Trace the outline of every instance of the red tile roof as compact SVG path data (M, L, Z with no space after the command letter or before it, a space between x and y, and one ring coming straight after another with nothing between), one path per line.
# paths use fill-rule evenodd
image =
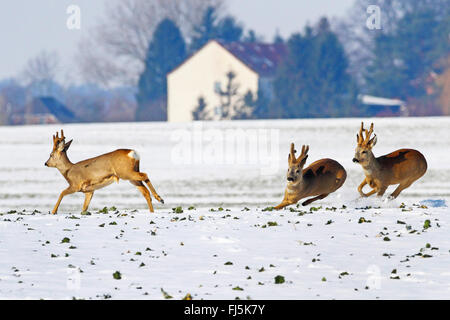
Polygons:
M275 75L278 66L287 53L287 48L285 44L248 43L249 42L236 42L226 43L219 41L218 42L226 49L249 67L263 77L270 77Z
M172 73L177 70L201 50L208 44L213 41L219 44L250 68L262 77L273 77L275 74L278 66L282 60L287 54L287 46L281 43L275 44L258 43L238 42L225 43L225 42L218 40L210 40L209 42L188 57L179 65L169 72L168 74Z

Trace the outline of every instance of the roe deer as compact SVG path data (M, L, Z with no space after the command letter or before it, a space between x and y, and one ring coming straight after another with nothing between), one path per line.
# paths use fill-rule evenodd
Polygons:
M408 187L415 181L424 175L427 169L427 163L425 158L419 151L411 149L401 149L380 157L375 157L372 150L377 141L376 134L371 138L373 131L373 122L368 132L365 128L362 122L359 134L357 134L357 145L353 162L358 163L362 166L366 177L363 182L359 185L358 190L362 197L367 197L376 193L381 197L385 192L389 185L394 185L398 184L398 186L389 198L394 199L399 195L401 191ZM373 190L366 194L362 190L367 183ZM363 131L366 135L364 138Z
M49 167L56 167L62 174L70 186L61 193L52 213L56 214L61 201L64 196L77 192L82 192L86 195L83 207L83 212L87 210L95 190L102 188L114 182L119 182L119 179L128 180L135 185L145 198L147 202L150 212L154 212L150 195L148 190L142 182L145 182L156 199L162 203L164 203L163 199L157 194L146 173L139 172L139 156L134 150L126 149L121 149L73 164L68 158L67 152L73 140L66 143L63 131L62 129L60 138L57 133L53 137L53 149L48 160L45 165Z
M303 145L301 155L296 159L295 154L294 143L292 143L290 153L288 157L288 166L287 179L288 181L283 201L273 209L279 210L289 205L297 203L300 199L311 196L316 196L301 203L305 206L313 202L324 198L341 187L344 183L347 175L345 170L337 161L330 159L322 159L315 162L305 169L303 169L307 159L309 147Z

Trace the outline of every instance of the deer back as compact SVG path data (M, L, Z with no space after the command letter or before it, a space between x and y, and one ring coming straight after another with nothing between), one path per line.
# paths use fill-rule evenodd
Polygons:
M425 174L427 167L427 163L425 157L419 151L412 149L400 149L386 155L376 158L382 172L384 180L390 184L396 184L411 179L415 180Z
M82 184L88 182L93 185L104 183L105 181L112 182L115 180L126 178L129 176L129 172L133 171L139 158L137 154L134 150L126 149L119 149L114 151L92 158L75 163L68 173L68 179L73 182Z
M345 182L347 175L345 169L335 160L326 158L314 162L309 166L303 170L303 189L310 195L314 195L334 192L336 190Z

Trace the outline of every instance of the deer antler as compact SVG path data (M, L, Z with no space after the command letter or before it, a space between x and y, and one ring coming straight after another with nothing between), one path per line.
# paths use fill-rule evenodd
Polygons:
M290 154L292 161L295 161L296 159L295 155L296 151L295 148L294 143L291 143Z
M55 150L59 144L60 142L65 141L65 138L63 130L61 128L61 137L59 137L58 131L55 136L54 134L53 137L53 142L54 144L53 149Z
M299 162L306 158L309 150L309 146L306 146L304 145L303 144L301 153L298 158L294 156L296 152L294 144L295 143L291 143L290 156L291 162L296 163L294 162Z
M364 125L362 121L361 126L359 132L359 134L357 134L358 144L360 146L368 146L373 142L376 137L375 133L374 136L372 139L370 138L373 132L373 129L374 125L372 122L369 130L365 129L364 130ZM365 132L365 138L364 136L363 132L364 134Z
M307 154L309 150L309 145L304 146L303 144L302 149L300 156L298 157L296 161L299 162L306 158L308 156Z
M373 126L374 126L372 122L369 130L368 132L366 129L364 130L366 134L366 139L365 137L364 143L366 146L369 142L371 134L372 136L373 130Z
M358 135L357 133L357 143L358 145L362 145L364 141L363 134L364 129L363 124L363 122L361 122L361 125L360 130Z

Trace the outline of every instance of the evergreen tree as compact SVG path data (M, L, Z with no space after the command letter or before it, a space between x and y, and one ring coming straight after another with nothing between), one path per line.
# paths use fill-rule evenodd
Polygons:
M258 35L254 30L250 29L251 30L248 30L247 34L243 37L242 41L250 43L254 43L261 42L263 41L263 37Z
M271 113L270 106L270 101L264 92L260 84L258 90L256 97L251 91L248 91L243 100L245 106L247 107L249 116L247 114L247 118L264 119L274 117Z
M349 115L350 108L356 101L356 88L354 82L347 71L348 65L348 60L342 45L335 34L331 31L327 19L323 18L315 30L307 25L303 34L294 34L288 41L288 54L278 70L274 83L275 98L271 105L274 114L280 117L324 117Z
M273 43L276 44L282 44L284 43L284 39L283 38L280 34L278 28L276 32L276 33L273 39Z
M202 96L198 98L198 104L194 111L192 113L194 121L195 120L210 120L209 112L206 110L207 106L205 99Z
M219 20L217 16L216 8L210 6L205 11L200 25L194 28L194 35L191 42L190 51L194 52L199 49L210 40L217 39L227 42L240 41L243 33L243 28L237 23L235 18L231 16L227 16Z
M313 81L311 75L315 58L313 54L313 43L312 28L306 27L304 36L299 33L292 35L287 42L288 51L287 56L281 64L274 81L274 92L275 96L271 107L273 116L290 118L297 117L307 117L307 111L302 100L305 100L310 92L308 87ZM309 78L311 81L304 81Z
M226 42L229 42L240 41L243 33L243 28L237 22L235 18L231 16L227 16L220 21L218 25L218 38Z
M404 85L407 80L400 61L396 57L395 48L396 46L394 38L380 33L375 40L374 58L368 66L366 73L367 90L369 94L377 96L392 98L404 98L405 96Z
M196 51L204 45L210 40L215 38L218 36L217 31L218 33L217 26L217 16L216 9L210 6L206 9L200 25L194 27L194 35L192 39L191 46L191 51Z
M395 28L389 32L378 35L375 39L374 55L367 68L365 76L367 92L371 94L400 99L418 98L426 96L426 79L430 73L435 71L435 63L447 56L450 51L450 42L447 37L450 32L450 9L440 6L440 2L415 1L410 3L405 2L404 7L405 12L397 22Z
M138 106L136 114L136 118L141 121L150 120L166 120L167 116L167 108L166 103L167 87L166 74L182 62L186 56L185 42L179 29L170 19L164 19L157 27L154 33L153 38L149 46L144 71L139 78L137 98Z
M226 89L218 88L216 92L220 98L220 105L218 106L218 110L220 115L220 119L231 119L232 114L235 107L236 100L238 96L239 84L235 83L236 74L232 71L230 71L226 74L227 82L225 88Z
M313 87L315 93L314 98L310 101L316 104L309 112L311 116L341 116L349 114L349 108L353 102L352 92L354 94L352 79L347 71L349 66L348 60L343 47L335 33L330 30L330 26L326 18L322 18L319 24L317 36L315 38L316 64L314 72L312 76L316 80Z
M216 108L216 112L219 116L219 120L242 119L248 119L252 117L252 113L258 101L254 99L252 92L249 89L243 96L239 91L240 85L236 81L236 75L233 71L229 71L226 75L227 80L224 90L220 87L216 88L216 93L219 97L220 103Z

